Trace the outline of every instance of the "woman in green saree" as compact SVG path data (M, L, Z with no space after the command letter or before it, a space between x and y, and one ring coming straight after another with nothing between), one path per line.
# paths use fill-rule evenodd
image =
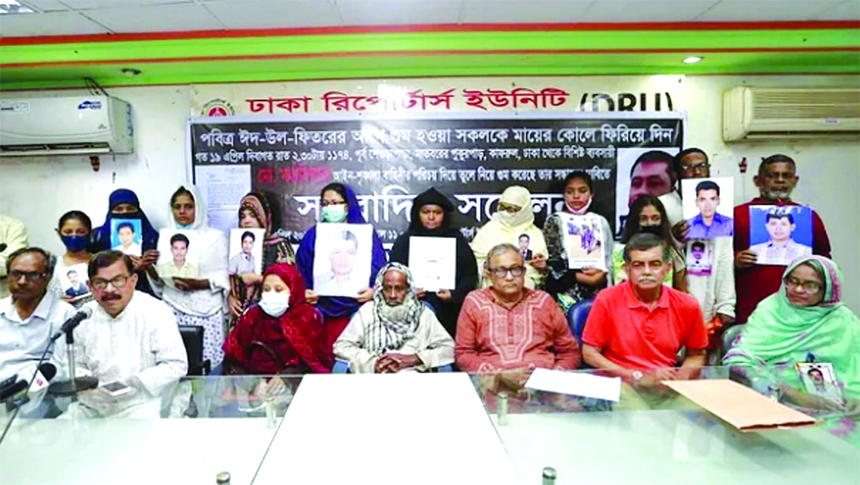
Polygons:
M725 364L736 367L753 381L753 386L762 391L766 386L784 402L822 419L830 432L860 447L860 341L860 320L842 301L842 272L832 260L819 256L808 256L797 260L787 267L780 290L762 301L750 317L739 339L723 360ZM806 391L796 365L800 363L831 364L836 386L841 392L841 399L834 399Z

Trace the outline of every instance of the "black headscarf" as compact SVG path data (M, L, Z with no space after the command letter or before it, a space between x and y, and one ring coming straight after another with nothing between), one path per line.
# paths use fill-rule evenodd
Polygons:
M437 317L449 334L454 338L456 330L456 323L462 303L468 293L477 287L478 279L478 270L476 260L469 244L457 228L452 227L451 222L455 207L447 197L433 187L414 197L411 212L411 222L408 230L398 237L389 253L389 261L407 265L409 261L410 237L414 236L431 237L452 237L456 239L456 287L452 292L452 300L446 302L439 299L435 293L427 293L424 299L434 307ZM428 205L436 205L442 208L444 213L443 220L439 227L432 229L425 228L421 223L419 214L421 207Z

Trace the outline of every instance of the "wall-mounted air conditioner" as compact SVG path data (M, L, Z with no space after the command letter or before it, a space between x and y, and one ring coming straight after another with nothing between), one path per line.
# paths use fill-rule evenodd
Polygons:
M816 138L860 138L860 88L771 88L737 87L725 91L723 95L723 140L729 142L764 140Z
M0 157L14 156L88 154L109 153L131 153L133 149L133 135L131 106L124 101L109 96L68 96L66 97L12 98L0 99Z

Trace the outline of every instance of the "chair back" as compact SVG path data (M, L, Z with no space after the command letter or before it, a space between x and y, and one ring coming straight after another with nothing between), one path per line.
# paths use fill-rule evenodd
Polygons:
M204 328L200 326L186 325L179 325L178 328L185 347L188 363L188 376L202 376L207 374L210 370L211 364L208 360L204 360Z
M581 345L582 337L587 319L593 303L591 299L582 300L571 307L568 312L568 321L573 335L576 339L577 343Z

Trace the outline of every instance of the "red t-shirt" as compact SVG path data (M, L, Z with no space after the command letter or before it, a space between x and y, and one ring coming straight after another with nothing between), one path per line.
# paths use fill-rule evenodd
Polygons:
M583 334L583 343L600 349L603 356L619 366L629 369L649 369L675 367L677 360L677 353L683 347L689 350L700 350L708 348L708 340L700 305L694 297L664 285L656 307L650 311L634 294L631 281L627 281L598 293L588 317Z
M735 269L735 282L737 299L736 308L736 323L745 323L759 302L779 290L782 279L786 266L766 265L754 265L748 269ZM755 198L750 202L734 207L734 248L735 254L750 247L750 219L749 206L754 205L801 205L790 201L770 201L760 198ZM813 254L830 258L831 248L828 236L823 223L817 213L813 211Z

